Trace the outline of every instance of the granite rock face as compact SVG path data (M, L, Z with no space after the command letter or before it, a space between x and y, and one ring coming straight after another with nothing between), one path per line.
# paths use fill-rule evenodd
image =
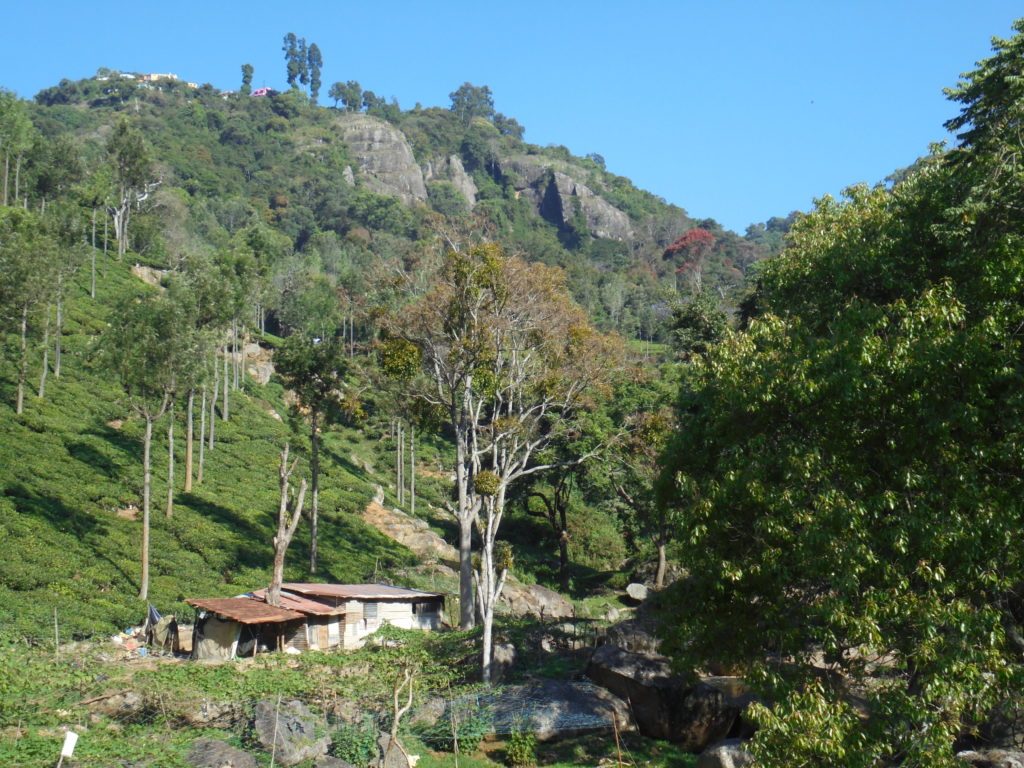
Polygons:
M458 155L453 154L445 158L428 162L423 167L423 174L425 182L436 181L448 181L461 193L466 200L470 210L475 206L477 195L479 191L477 186L470 175L466 172L462 162Z
M400 130L383 120L360 113L345 113L337 117L335 125L342 139L359 165L359 175L367 187L376 193L397 196L406 204L426 200L427 194L422 172L404 135Z

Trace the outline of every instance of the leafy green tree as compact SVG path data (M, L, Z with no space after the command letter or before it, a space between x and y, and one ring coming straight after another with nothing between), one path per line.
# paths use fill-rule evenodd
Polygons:
M668 448L661 488L663 502L686 511L680 549L691 579L673 593L664 648L688 666L716 660L739 666L777 705L752 709L761 726L754 741L759 764L772 768L800 764L954 766L952 743L1024 678L1024 610L1019 599L1024 570L1015 542L1024 523L1024 487L1019 458L1024 448L1021 402L1024 308L1017 289L1024 277L1019 205L1022 177L1011 157L1021 149L1015 131L1024 95L1017 82L1024 51L1024 21L1011 41L995 40L995 53L950 94L964 105L956 126L970 126L957 150L922 164L891 189L852 188L844 202L826 198L792 226L789 249L764 269L758 300L763 313L694 362L679 400L679 426ZM848 695L862 690L865 718Z
M474 117L482 117L490 119L494 116L494 102L492 93L488 86L479 87L466 82L455 91L449 94L451 101L451 110L464 125L468 125Z
M286 76L287 82L290 88L297 88L297 83L300 77L302 70L302 65L300 62L299 42L294 33L288 33L284 36L282 48L286 62Z
M28 338L31 314L48 306L56 287L59 252L57 241L47 232L39 216L20 209L6 209L0 212L0 307L5 321L16 324L19 336L18 363L18 378L15 410L20 415L24 409L24 396L29 353Z
M240 93L244 95L250 95L252 91L252 82L254 71L253 65L248 63L242 65L242 83L240 89Z
M21 163L25 154L32 146L34 129L25 104L10 91L0 88L0 150L3 154L4 167L3 174L3 205L9 205L9 198L11 163L13 158L15 175L14 194L15 201L19 198L19 184Z
M689 360L695 355L703 354L723 339L728 329L728 321L727 317L712 294L706 290L689 296L687 301L673 305L670 327L672 345L684 360Z
M126 118L121 118L107 143L106 149L112 166L116 192L113 204L108 209L113 221L118 247L118 258L122 258L127 251L129 226L132 213L143 201L147 200L160 181L153 179L152 161L140 132L132 127Z
M398 367L408 375L418 361L422 377L411 380L409 395L430 410L442 413L455 438L457 504L453 512L459 524L460 578L460 622L465 629L474 625L474 601L483 625L482 673L485 683L490 680L494 609L512 560L510 550L497 540L509 485L523 478L552 468L553 464L533 461L571 425L573 416L591 388L599 385L615 365L615 343L592 329L580 308L569 299L560 271L505 256L497 245L489 243L447 252L434 287L426 296L390 319L389 326L394 338L385 349L385 367L395 367L395 360L405 361ZM474 570L471 548L474 522L481 536L480 566Z
M309 72L309 81L311 101L313 105L317 104L320 89L322 85L321 76L321 69L323 65L322 53L316 43L312 43L309 47L307 53L307 64Z
M295 392L300 408L308 412L309 420L311 491L310 523L311 527L310 560L310 574L317 573L320 463L320 432L332 406L341 405L348 366L344 339L335 337L326 339L295 334L288 337L276 350L274 358L277 370L284 378L287 386Z

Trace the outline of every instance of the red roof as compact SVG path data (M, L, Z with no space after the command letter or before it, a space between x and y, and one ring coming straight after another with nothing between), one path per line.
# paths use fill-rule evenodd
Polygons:
M308 596L329 597L348 599L379 600L402 600L434 598L443 598L440 594L417 590L377 584L332 584L310 583L282 583L282 588L291 592Z
M236 597L234 598L206 599L187 599L186 602L196 607L244 624L276 623L304 619L303 614L292 610L271 606L260 600L247 597Z
M282 590L280 597L281 607L306 614L321 615L342 615L346 612L343 606L333 606L318 600L311 599L295 594L290 594ZM255 590L250 594L255 598L262 601L266 601L266 589Z

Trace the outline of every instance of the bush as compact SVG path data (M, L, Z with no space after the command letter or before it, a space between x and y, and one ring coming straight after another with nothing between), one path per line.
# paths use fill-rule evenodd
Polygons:
M505 764L511 768L527 768L536 765L537 759L536 753L537 741L535 734L516 729L511 734L506 745L505 754Z
M366 766L377 755L378 747L377 743L378 732L372 717L366 716L362 725L344 724L333 734L330 754L335 757L344 760L357 766Z

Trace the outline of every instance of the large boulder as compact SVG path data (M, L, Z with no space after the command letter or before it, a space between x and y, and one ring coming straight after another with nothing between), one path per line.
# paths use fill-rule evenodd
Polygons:
M524 728L533 732L542 741L558 737L566 737L595 732L630 731L635 730L626 702L601 687L589 683L544 680L528 685L503 686L490 703L495 728L502 731Z
M532 615L541 619L548 619L567 618L573 616L574 610L572 603L558 592L539 585L525 585L513 582L506 582L501 595L501 601L512 613L522 615Z
M253 726L259 742L267 752L274 752L276 762L284 766L294 766L306 760L316 759L326 754L330 744L330 736L318 736L325 726L302 702L296 700L280 703L263 699L256 706Z
M694 768L742 768L753 763L753 755L745 749L746 742L741 739L729 739L718 743L708 748L698 758Z
M955 755L957 759L975 768L1024 768L1024 751L997 750L969 751L960 752Z
M258 768L258 764L253 756L226 743L218 740L203 739L195 742L189 751L187 757L189 764L198 768Z
M384 120L360 113L342 113L336 119L335 125L341 137L358 163L361 177L368 188L377 193L397 196L406 204L426 200L427 194L422 172L404 135L401 131Z
M690 684L671 672L668 660L662 657L632 653L612 645L602 645L596 649L585 672L589 678L630 703L639 731L652 738L669 740L692 752L700 752L712 744L727 739L738 724L742 705L717 687L701 682Z

